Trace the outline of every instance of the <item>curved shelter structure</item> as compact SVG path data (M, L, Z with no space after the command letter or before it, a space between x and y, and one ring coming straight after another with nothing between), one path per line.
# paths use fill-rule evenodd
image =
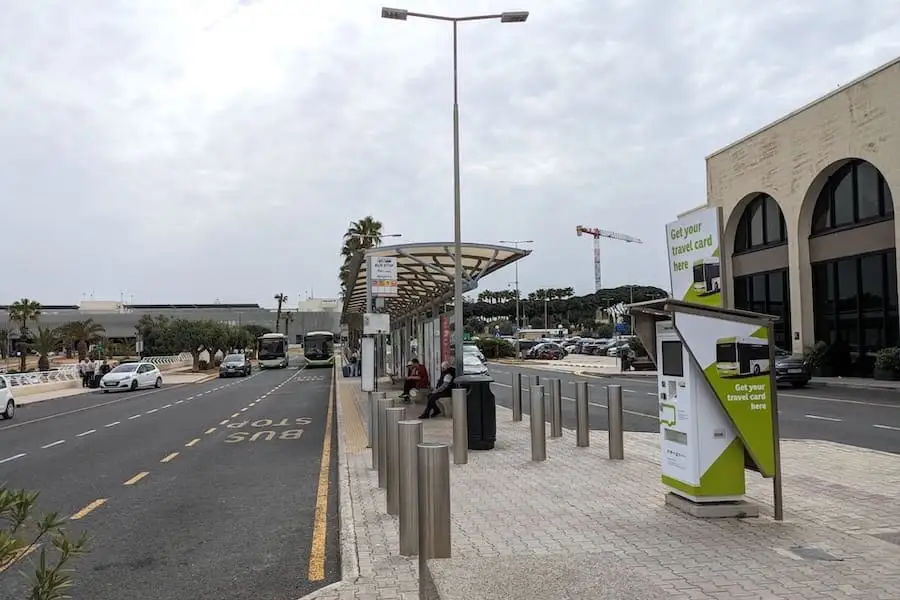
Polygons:
M412 351L410 341L415 338L415 350L431 373L435 373L442 358L446 358L450 319L442 316L454 296L455 258L452 242L427 242L378 247L357 253L351 258L346 284L346 296L343 307L342 322L351 323L354 316L369 312L389 313L391 321L392 362L395 366L406 363ZM479 280L530 254L530 250L490 244L464 243L462 249L463 283L467 292L476 289ZM396 296L388 296L374 299L375 310L367 310L368 262L379 258L394 259L396 263ZM361 316L356 326L360 328Z
M900 231L894 218L894 195L900 188L900 73L900 58L875 70L707 157L708 205L722 206L724 221L723 255L732 276L732 307L777 316L776 344L798 354L822 340L843 357L828 375L871 376L876 351L900 345L900 317L898 313L898 269L896 249Z

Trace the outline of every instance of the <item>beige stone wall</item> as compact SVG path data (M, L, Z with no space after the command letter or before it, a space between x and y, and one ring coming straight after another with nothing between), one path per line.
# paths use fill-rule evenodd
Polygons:
M739 256L737 265L732 264L735 232L739 218L749 200L758 193L770 194L778 203L784 214L788 235L787 255L790 272L791 318L793 332L799 332L801 342L793 341L795 352L814 343L809 233L814 204L828 176L849 159L857 158L869 161L881 171L890 186L895 200L900 197L900 58L755 133L713 154L706 159L708 204L722 206L725 223L724 255L729 262L729 273L736 266L740 272L753 272L756 259L752 254ZM870 238L864 231L840 233L828 240L828 246L851 250L855 240ZM759 271L774 258L759 252ZM892 233L894 248L900 235L895 219ZM883 231L873 229L871 233L884 238ZM852 255L858 252L846 251L842 255ZM825 240L813 240L821 245ZM840 234L848 239L837 239Z

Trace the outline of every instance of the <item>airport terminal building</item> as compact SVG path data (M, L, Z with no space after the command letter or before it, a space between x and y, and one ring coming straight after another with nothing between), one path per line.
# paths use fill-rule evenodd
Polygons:
M840 341L849 346L853 365L844 375L871 376L873 355L882 348L900 345L900 319L898 315L898 266L896 254L898 231L894 217L893 194L900 186L900 58L879 68L713 154L706 158L708 205L722 207L724 222L723 254L733 281L731 301L735 307L778 316L777 344L798 354L821 340L830 344Z
M55 328L70 322L91 319L105 328L104 336L111 339L133 339L136 334L135 327L142 316L164 316L193 320L212 320L233 325L252 324L275 329L277 310L253 304L231 304L221 303L199 304L125 304L120 302L87 300L75 305L43 305L38 324L44 327ZM290 313L291 317L287 332L292 343L299 343L303 333L310 331L329 331L339 334L341 309L339 301L327 299L308 299L292 307L284 306L281 314ZM18 328L16 322L9 322L8 306L0 306L0 328L7 328L16 336ZM284 320L279 330L285 331Z

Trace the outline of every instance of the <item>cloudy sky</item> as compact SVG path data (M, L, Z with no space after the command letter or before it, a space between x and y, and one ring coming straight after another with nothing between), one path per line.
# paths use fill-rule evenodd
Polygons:
M134 297L135 302L271 302L272 294L335 296L340 239L349 221L371 214L408 241L452 240L451 29L445 22L381 20L380 3L364 0L309 2L294 0L147 0L2 0L0 74L0 195L3 199L5 268L0 304L26 295L45 304ZM623 232L645 240L643 246L604 241L604 284L667 284L664 223L705 201L704 156L900 54L900 3L871 0L794 0L787 2L672 0L391 0L410 10L470 14L527 8L532 12L527 24L467 23L460 30L463 237L467 242L533 238L533 255L520 264L522 288L574 286L581 294L593 289L591 241L574 236L576 224ZM482 289L505 288L514 275L500 271Z

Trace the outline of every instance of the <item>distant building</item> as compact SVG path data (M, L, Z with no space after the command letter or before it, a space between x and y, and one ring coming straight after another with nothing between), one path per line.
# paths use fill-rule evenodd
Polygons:
M297 312L335 312L340 313L342 309L341 303L338 299L322 298L307 298L309 299L299 301L297 308Z

